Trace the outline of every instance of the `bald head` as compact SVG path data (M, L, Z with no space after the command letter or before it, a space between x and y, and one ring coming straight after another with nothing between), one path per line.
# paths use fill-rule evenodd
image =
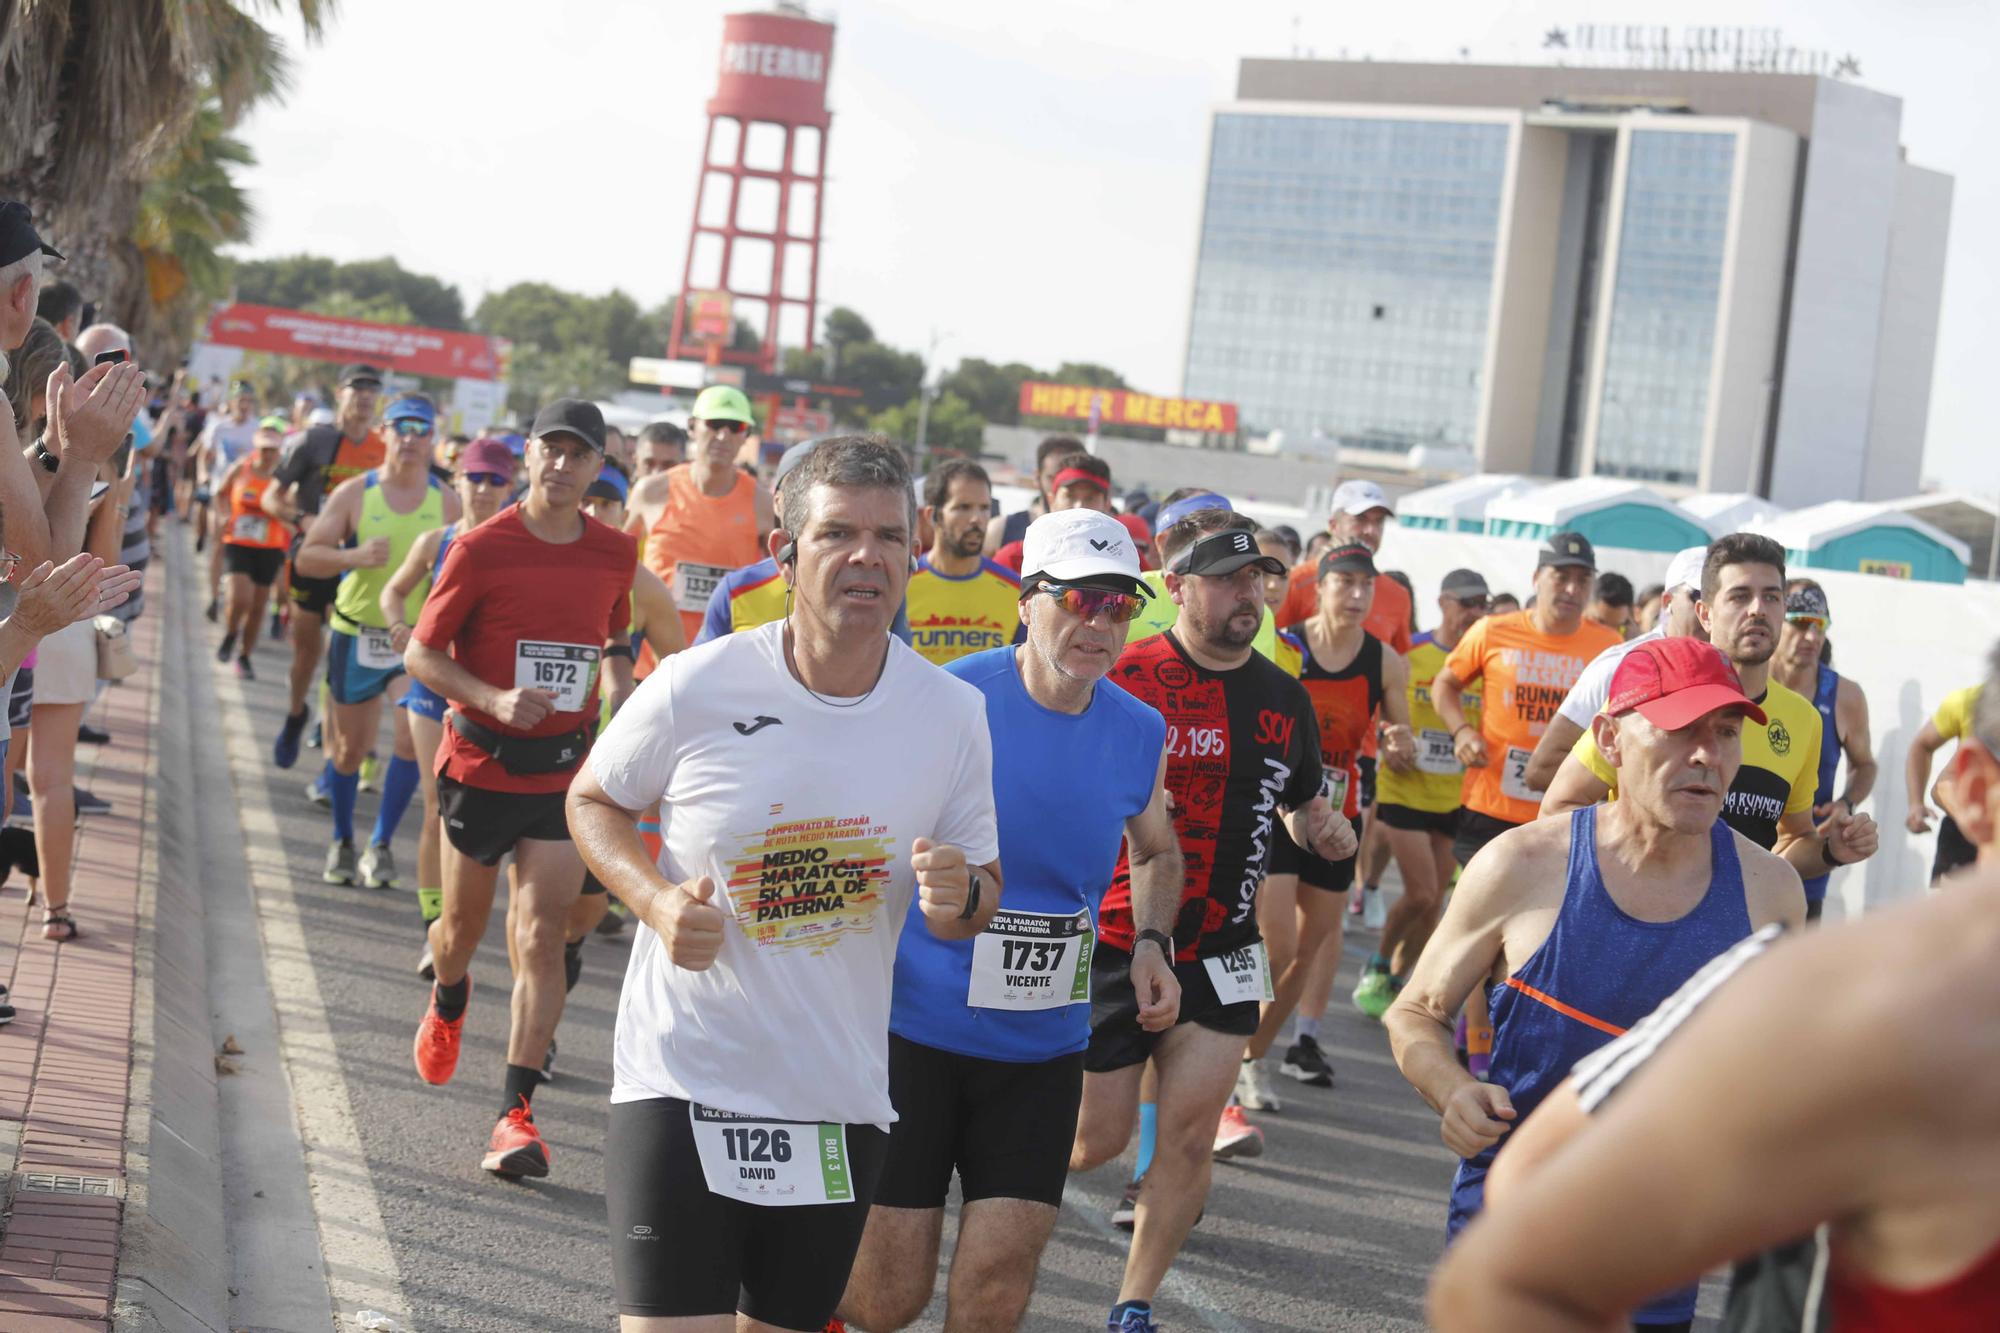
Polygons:
M118 326L100 322L85 329L76 337L75 345L87 362L94 362L99 355L109 351L124 351L129 357L132 351L131 339L128 333Z

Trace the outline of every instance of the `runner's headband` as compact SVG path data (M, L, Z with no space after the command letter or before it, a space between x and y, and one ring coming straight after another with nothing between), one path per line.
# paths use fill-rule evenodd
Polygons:
M1070 467L1058 472L1051 482L1051 491L1057 491L1067 485L1078 483L1086 483L1098 488L1108 494L1110 487L1106 479L1090 471L1077 467Z

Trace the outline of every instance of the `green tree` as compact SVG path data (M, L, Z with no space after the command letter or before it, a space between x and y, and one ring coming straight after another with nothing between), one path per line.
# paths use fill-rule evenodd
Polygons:
M403 323L460 332L467 328L461 293L454 287L430 275L404 269L393 257L341 263L323 257L302 254L266 260L240 261L235 267L234 282L237 299L250 303L297 309L323 310L326 301L343 297L362 305L403 310Z
M1020 387L1025 382L1049 378L1045 374L1019 362L997 365L979 358L966 358L941 380L941 388L962 398L987 421L994 424L1013 425L1019 422Z
M177 357L205 305L227 293L231 268L219 248L248 239L254 218L253 208L236 182L232 168L249 165L255 160L246 145L228 134L219 103L211 97L197 112L176 150L143 189L130 239L144 266L148 299L127 313L128 329L141 347L156 355Z
M945 391L933 399L925 426L925 441L929 452L941 451L975 457L981 450L986 422L974 409L955 393ZM866 427L912 448L916 447L921 408L919 400L913 397L909 402L872 415L867 420Z

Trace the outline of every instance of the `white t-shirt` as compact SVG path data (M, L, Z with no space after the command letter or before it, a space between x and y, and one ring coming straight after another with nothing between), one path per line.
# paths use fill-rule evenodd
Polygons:
M1612 678L1624 656L1639 644L1667 637L1663 626L1605 649L1587 665L1559 708L1559 715L1587 731L1597 713L1602 710L1609 696Z
M251 451L258 426L256 419L242 423L233 422L222 416L212 416L204 428L202 443L211 449L210 466L213 475L218 478L226 468Z
M615 1032L613 1103L672 1096L727 1111L779 1119L888 1126L896 1117L888 1092L887 1045L892 977L898 938L915 886L909 851L917 836L961 848L973 866L999 859L990 743L982 693L891 638L883 675L871 694L847 707L821 703L794 678L783 660L782 621L720 638L669 657L638 689L594 745L588 763L610 800L635 811L661 800L662 872L675 883L710 874L730 918L717 960L702 972L675 967L654 931L640 924L622 990Z

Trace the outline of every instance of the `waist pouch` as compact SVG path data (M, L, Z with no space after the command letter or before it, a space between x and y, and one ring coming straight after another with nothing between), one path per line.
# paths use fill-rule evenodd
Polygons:
M593 738L593 729L588 726L549 737L524 737L502 734L485 727L453 708L448 714L451 726L463 738L498 761L508 773L522 776L571 771L578 767L586 754Z

